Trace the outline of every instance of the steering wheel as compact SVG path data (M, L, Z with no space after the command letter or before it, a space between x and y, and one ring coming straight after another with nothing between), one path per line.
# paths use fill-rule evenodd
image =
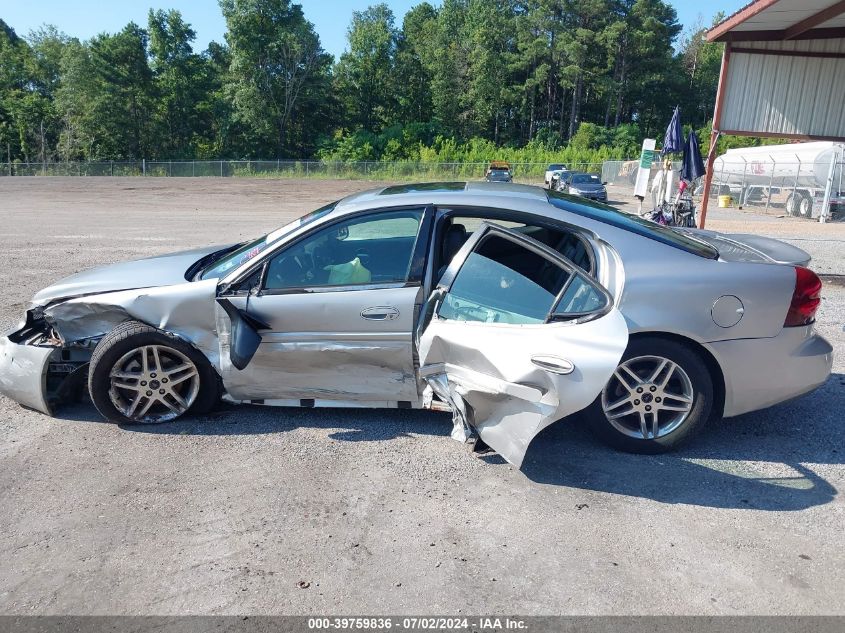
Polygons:
M299 257L291 255L281 258L276 265L272 266L268 273L267 287L271 288L283 288L298 284L304 283L308 277L307 272Z

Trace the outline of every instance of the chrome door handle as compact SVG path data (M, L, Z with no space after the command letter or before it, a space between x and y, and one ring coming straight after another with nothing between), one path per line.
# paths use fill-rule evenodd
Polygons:
M571 374L574 371L575 367L571 361L554 356L548 355L536 355L531 357L531 362L542 369L553 373L565 375Z
M361 312L361 318L368 320L381 321L394 320L399 317L400 313L396 307L390 306L376 306L363 309Z

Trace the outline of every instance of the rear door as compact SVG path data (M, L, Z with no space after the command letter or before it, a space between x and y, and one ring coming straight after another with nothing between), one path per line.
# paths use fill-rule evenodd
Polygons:
M598 395L617 366L626 347L628 336L626 323L607 292L572 263L535 240L490 223L483 223L453 260L425 306L418 327L417 342L420 361L420 376L438 397L451 405L454 422L453 437L466 440L472 430L509 462L520 467L530 441L546 426L589 405Z

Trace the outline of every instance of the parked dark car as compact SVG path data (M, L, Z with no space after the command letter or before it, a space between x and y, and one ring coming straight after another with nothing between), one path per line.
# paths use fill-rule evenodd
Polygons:
M507 183L512 182L512 173L509 163L502 161L492 161L485 173L485 180L488 182L503 182Z
M605 185L596 174L574 173L567 179L566 188L562 190L569 194L603 202L607 202L607 191Z

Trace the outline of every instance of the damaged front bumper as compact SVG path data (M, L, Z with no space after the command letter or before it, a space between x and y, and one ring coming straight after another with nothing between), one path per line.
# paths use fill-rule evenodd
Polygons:
M48 328L42 323L35 323L28 314L27 321L0 337L0 393L24 406L52 416L58 404L70 397L77 389L87 369L87 363L70 360L70 353L62 348L61 342L52 336Z

